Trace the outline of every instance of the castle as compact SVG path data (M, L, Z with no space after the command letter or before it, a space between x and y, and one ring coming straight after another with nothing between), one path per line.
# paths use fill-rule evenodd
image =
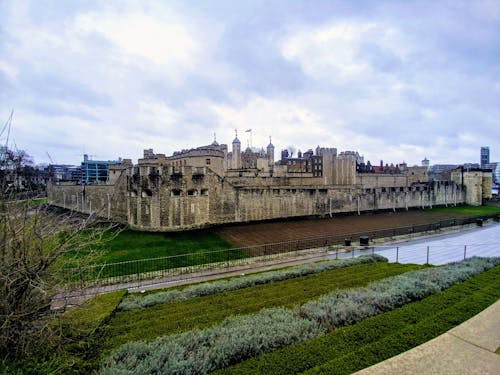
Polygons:
M364 211L430 208L436 205L452 205L465 203L478 206L491 190L491 173L479 170L456 170L449 181L429 181L427 167L409 167L403 164L395 168L380 168L377 173L367 173L358 169L362 158L358 153L350 151L338 153L336 148L318 148L303 153L299 151L296 157L283 150L279 161L274 160L275 149L271 139L266 149L242 148L237 134L228 151L228 145L215 142L209 145L173 153L173 155L155 154L152 149L144 150L144 156L135 166L130 159L125 159L119 164L109 166L109 179L105 184L81 185L74 183L49 184L47 189L49 202L54 205L85 213L95 212L109 219L129 224L134 229L157 231L173 231L199 228L212 225L305 216L330 217L337 213L360 213Z

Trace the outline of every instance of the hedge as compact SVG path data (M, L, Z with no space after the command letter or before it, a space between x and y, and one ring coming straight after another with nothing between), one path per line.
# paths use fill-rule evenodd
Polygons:
M372 317L353 325L334 330L321 337L265 354L234 366L217 371L218 375L229 374L297 374L306 371L312 374L319 373L338 374L354 372L384 360L421 344L443 333L480 312L500 298L500 266L482 274L422 300L408 304L401 308Z
M101 369L101 374L130 374L153 373L186 374L203 374L235 363L265 352L318 336L333 328L354 323L362 319L394 308L444 289L453 283L462 281L493 267L500 263L500 258L471 258L462 262L449 264L443 267L414 271L371 284L370 286L342 293L337 292L331 293L320 299L303 305L297 312L282 308L263 311L255 315L230 318L225 320L221 325L201 330L195 330L177 335L168 336L149 342L138 342L124 345L105 361Z
M367 255L352 259L340 260L330 260L322 262L310 263L292 267L286 269L224 280L194 285L180 290L176 289L149 294L142 296L138 294L133 294L126 297L120 304L118 309L122 311L128 311L152 306L158 304L164 304L182 300L240 289L249 287L303 276L346 267L359 264L364 264L378 262L387 262L387 259L377 254Z

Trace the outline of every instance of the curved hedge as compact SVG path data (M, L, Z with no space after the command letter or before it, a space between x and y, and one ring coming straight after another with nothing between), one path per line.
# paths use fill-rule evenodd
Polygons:
M368 318L356 324L336 329L320 337L298 344L289 346L251 359L239 364L216 371L214 374L223 375L236 374L240 375L261 374L287 375L294 374L350 374L394 356L430 340L474 316L498 300L500 296L500 267L496 267L466 281L455 285L441 292L391 311Z
M309 263L281 270L268 272L247 276L194 285L180 290L169 290L150 294L143 296L137 294L129 295L122 301L118 308L120 311L127 311L149 307L159 304L169 303L182 300L240 289L249 287L303 276L346 267L359 264L364 264L378 262L387 262L387 259L377 254L361 256L357 258L341 260L330 260L322 262L313 263Z
M354 323L363 319L394 308L424 297L481 273L500 263L500 258L472 258L458 263L453 263L442 267L411 272L371 284L367 287L341 293L335 292L328 294L316 301L307 303L296 311L283 308L262 311L255 315L235 317L227 319L220 325L201 330L195 330L176 335L168 336L149 342L140 342L123 345L111 356L107 358L100 371L101 374L132 374L155 373L184 374L202 374L237 363L261 353L268 352L293 343L297 343L318 336L333 328Z

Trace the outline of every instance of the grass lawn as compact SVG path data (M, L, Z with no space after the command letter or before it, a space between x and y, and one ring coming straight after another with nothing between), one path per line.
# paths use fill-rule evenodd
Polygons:
M116 312L106 328L103 339L104 343L103 352L108 352L126 342L153 339L157 337L210 326L220 322L225 318L234 315L239 315L255 313L264 308L269 308L281 306L288 307L299 305L336 289L344 289L363 286L373 281L421 268L423 266L381 263L366 264L348 267L282 281L197 298L130 311Z
M104 252L99 262L103 263L107 263L171 256L183 254L206 252L233 248L232 244L213 233L203 231L197 232L166 233L150 232L143 232L128 230L121 232L115 237L104 243L101 248Z
M115 235L112 233L104 234L102 244L93 248L99 254L91 260L91 264L108 264L96 271L89 271L83 278L92 278L99 272L100 277L110 277L155 271L179 267L186 267L195 265L239 259L247 257L243 251L225 251L233 248L232 244L213 233L205 231L199 231L176 233L143 232L128 230L124 230ZM86 250L78 253L68 253L66 257L66 264L64 268L78 267L87 254ZM155 258L170 258L159 260ZM129 262L143 260L143 262Z
M446 212L472 216L478 216L487 215L500 214L500 207L488 206L451 206L449 207L434 207L431 211L440 212Z

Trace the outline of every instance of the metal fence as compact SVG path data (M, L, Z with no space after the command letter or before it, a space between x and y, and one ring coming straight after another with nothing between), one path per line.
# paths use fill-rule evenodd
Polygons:
M354 248L350 251L346 252L335 249L330 253L330 258L346 259L368 254L378 254L383 256L391 262L440 265L456 261L460 261L475 256L500 256L500 242L491 242L489 243L461 244L437 244L429 245L422 243L410 245L406 244L392 245L373 245L364 247Z
M347 243L355 244L362 237L370 243L377 239L388 239L404 236L411 237L415 234L425 232L436 232L443 228L469 225L473 224L482 225L483 220L492 219L499 220L499 215L491 215L478 218L470 218L446 220L433 223L361 232L339 234L245 247L202 252L163 257L87 266L61 270L64 279L66 284L79 287L100 286L122 283L133 283L152 284L194 277L198 275L208 275L226 270L246 267L267 262L300 257L324 256L327 252L333 257L342 258L353 257L368 253L382 253L383 246L356 249L349 247ZM395 251L395 261L399 261L399 247L391 246ZM427 250L429 258L430 250Z

